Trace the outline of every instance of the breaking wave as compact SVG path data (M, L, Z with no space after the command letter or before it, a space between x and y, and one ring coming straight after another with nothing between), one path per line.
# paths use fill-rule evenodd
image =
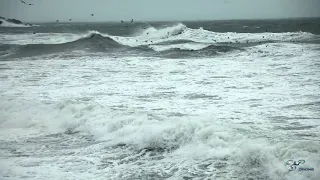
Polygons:
M31 25L19 24L11 23L4 20L0 22L2 22L0 25L0 27L33 27Z
M140 32L133 37L113 36L95 31L90 31L84 34L60 33L54 33L25 34L18 36L6 35L2 37L4 41L0 48L5 51L4 55L15 58L24 57L71 52L73 51L98 52L122 52L121 54L126 51L135 54L142 50L143 52L147 51L154 55L161 55L160 52L164 52L164 55L172 54L173 51L176 51L174 56L178 56L183 51L198 51L205 56L217 54L219 52L226 52L250 46L255 46L264 43L287 42L302 42L315 41L316 35L306 32L284 33L230 33L218 33L209 31L202 28L196 29L192 29L181 23L169 27L161 28L150 27ZM201 56L199 53L195 56Z
M15 27L19 28L24 27L37 27L40 25L28 24L18 24L10 22L6 21L8 20L2 19L0 17L0 27Z
M115 160L120 168L125 164L127 169L122 169L127 177L138 178L136 172L142 168L148 172L154 172L163 171L163 176L169 176L173 175L195 177L204 176L214 171L217 177L224 177L228 179L235 177L242 179L303 179L316 179L317 174L307 174L289 173L287 168L283 165L286 160L309 154L307 160L310 166L317 167L319 159L317 151L320 147L318 143L298 142L290 142L290 137L285 141L260 139L261 134L277 136L273 132L252 131L248 134L244 125L237 124L226 121L219 120L212 116L170 118L166 117L162 120L157 120L146 114L117 112L111 110L97 103L82 101L68 100L57 104L53 103L44 104L33 102L31 106L29 101L20 101L1 104L0 108L7 111L1 114L0 129L5 130L0 132L0 141L9 137L8 132L15 131L15 138L23 142L28 131L28 143L38 144L42 138L41 144L45 143L44 148L37 148L32 151L25 149L24 155L42 154L44 149L48 147L57 149L84 146L93 143L100 150L94 152L103 157L97 165L103 170L114 170L114 166L107 162ZM180 171L171 170L166 172L166 167L175 165L171 163L179 164ZM110 176L114 176L116 172L109 172ZM104 154L110 154L111 158ZM61 140L56 142L57 137ZM141 162L139 166L134 165ZM99 146L99 142L104 143Z

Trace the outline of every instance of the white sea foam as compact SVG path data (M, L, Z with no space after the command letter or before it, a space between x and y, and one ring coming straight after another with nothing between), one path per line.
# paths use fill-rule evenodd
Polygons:
M0 19L2 22L2 24L0 24L0 27L31 27L31 26L23 24L17 24L13 23L3 20Z
M246 179L280 179L317 180L320 174L319 137L318 65L320 57L317 45L281 43L274 43L250 47L241 52L233 52L213 58L197 59L168 59L135 57L119 58L82 56L75 59L62 60L57 56L49 61L31 61L27 60L2 62L0 67L5 66L0 72L1 81L0 96L1 101L0 108L0 178L5 179L45 179L105 179L107 174L109 179L146 179L147 175L157 178L178 179L182 177L203 176L197 178L229 179L233 178ZM316 168L313 172L288 171L284 163L290 159L306 161L305 166Z
M172 49L190 50L198 50L203 49L209 46L210 45L205 44L193 43L184 43L180 44L164 45L150 45L149 47L156 51L164 51Z

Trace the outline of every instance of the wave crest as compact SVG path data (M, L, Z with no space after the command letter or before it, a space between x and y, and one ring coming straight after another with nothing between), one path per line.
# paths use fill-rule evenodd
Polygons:
M178 24L170 27L169 27L158 29L151 27L147 29L140 35L141 37L158 38L169 38L167 37L178 35L183 33L187 28L187 26L181 23Z

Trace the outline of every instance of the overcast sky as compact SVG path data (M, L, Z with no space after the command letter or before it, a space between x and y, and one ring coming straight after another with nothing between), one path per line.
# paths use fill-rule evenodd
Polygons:
M36 4L32 6L28 6L20 2L20 0L0 0L0 16L17 19L28 22L48 22L57 20L64 21L68 21L71 17L73 21L115 21L136 19L136 21L157 20L199 20L232 19L277 18L300 17L320 17L320 0L23 0L26 2ZM94 16L90 17L93 12Z

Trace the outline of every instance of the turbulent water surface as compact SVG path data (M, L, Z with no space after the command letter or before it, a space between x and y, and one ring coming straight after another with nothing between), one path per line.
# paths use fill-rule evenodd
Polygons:
M293 20L238 21L135 23L97 23L41 24L35 27L0 27L0 180L30 179L34 180L53 179L59 180L90 179L130 180L161 179L178 180L182 179L255 180L316 180L320 179L320 44L320 19ZM306 161L291 172L286 164L287 160ZM301 167L310 169L306 171L298 171Z

